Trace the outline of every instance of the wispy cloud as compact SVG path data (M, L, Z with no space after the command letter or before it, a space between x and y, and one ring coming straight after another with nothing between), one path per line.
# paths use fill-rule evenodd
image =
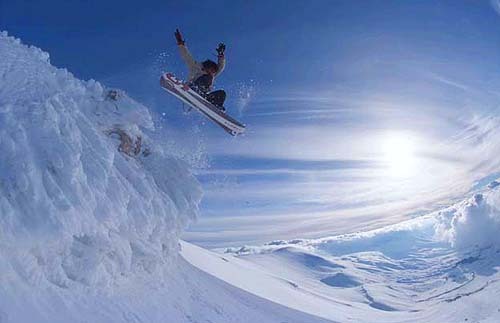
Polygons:
M305 91L290 91L293 95L284 94L256 99L247 113L248 133L239 139L208 140L207 154L214 156L211 167L199 171L198 175L205 187L204 213L199 223L191 228L186 237L209 246L227 245L283 238L309 237L371 229L405 219L420 212L427 212L446 203L470 190L474 183L499 170L500 162L496 157L500 151L499 136L500 120L494 117L497 94L491 92L493 85L483 88L477 80L460 78L421 67L423 63L415 60L400 68L396 73L405 74L410 83L387 81L377 83L369 89L358 87L316 91L313 97ZM411 137L413 171L399 177L391 173L391 163L398 163L387 158L398 158L398 150L405 150L404 146L393 148L388 156L385 146L386 138Z
M498 0L490 0L490 3L495 12L500 15L500 1Z
M470 87L466 85L456 81L444 77L435 73L429 72L428 74L430 78L449 86L456 88L463 91L470 91L471 89Z

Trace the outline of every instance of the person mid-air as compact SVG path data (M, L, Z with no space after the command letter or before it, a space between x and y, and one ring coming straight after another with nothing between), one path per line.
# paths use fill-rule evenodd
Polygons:
M225 44L221 43L218 46L216 50L218 54L218 62L216 63L209 59L202 62L197 62L193 57L187 48L186 43L178 29L177 28L174 34L179 48L180 54L189 69L189 74L187 84L198 93L223 111L225 111L224 104L226 94L224 90L220 90L212 91L215 77L216 77L224 70L225 64L225 58L224 54L225 50Z
M187 111L195 109L211 121L218 125L228 133L233 136L239 135L245 132L246 126L229 115L224 107L224 103L226 98L226 94L224 90L212 91L215 77L219 75L223 70L225 65L225 46L222 42L217 46L218 62L216 63L208 59L202 62L197 62L192 56L186 47L186 43L178 29L175 32L175 36L180 52L182 58L188 67L189 73L187 81L178 78L171 72L164 72L160 78L160 86L166 91L181 101L189 107Z

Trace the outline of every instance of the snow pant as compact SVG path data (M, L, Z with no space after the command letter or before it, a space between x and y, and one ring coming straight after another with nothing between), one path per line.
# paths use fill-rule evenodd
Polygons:
M224 90L218 90L211 92L208 92L213 83L213 76L205 74L193 81L190 85L197 93L201 95L211 103L221 108L221 110L225 111L223 105L226 98L226 94Z
M226 92L223 90L217 90L212 92L211 92L206 95L206 99L210 102L216 106L221 108L221 110L225 111L225 109L223 106L224 102L226 98Z

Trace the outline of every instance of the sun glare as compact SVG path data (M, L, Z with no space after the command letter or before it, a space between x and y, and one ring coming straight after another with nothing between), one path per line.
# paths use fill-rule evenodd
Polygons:
M415 141L407 135L401 134L392 134L385 137L382 141L382 148L383 162L387 165L390 175L400 177L405 177L413 175L416 170Z

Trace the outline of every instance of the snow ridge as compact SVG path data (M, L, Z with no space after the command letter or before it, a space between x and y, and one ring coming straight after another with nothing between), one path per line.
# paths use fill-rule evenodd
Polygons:
M138 322L263 322L318 323L327 321L259 298L215 278L190 265L179 254L179 233L197 214L202 192L199 183L191 174L186 163L171 155L180 155L164 144L163 130L155 129L149 110L118 90L107 89L95 81L81 82L65 70L51 67L48 54L34 47L29 47L4 32L0 34L0 185L0 323Z
M163 272L177 255L179 233L189 221L195 218L201 196L200 186L183 162L171 156L149 137L155 130L149 110L120 91L110 92L94 80L80 81L66 70L52 67L48 54L37 48L25 45L3 31L0 35L0 146L0 239L1 286L9 281L8 273L34 285L52 284L65 288L82 285L109 288L121 277L133 274Z

